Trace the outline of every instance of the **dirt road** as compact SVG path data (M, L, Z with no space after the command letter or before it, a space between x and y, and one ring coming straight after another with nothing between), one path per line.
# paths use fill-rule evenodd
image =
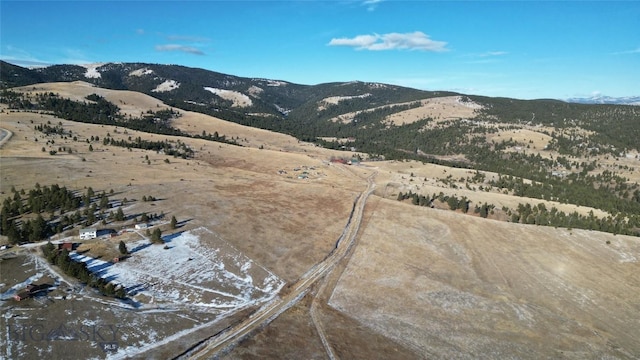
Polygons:
M240 323L214 336L179 358L200 359L208 359L230 347L251 333L272 321L303 298L311 287L322 278L347 254L354 244L361 224L365 206L369 196L375 190L374 178L377 173L375 172L367 178L368 185L366 190L361 193L355 201L347 223L343 232L336 242L336 247L324 260L317 264L308 271L291 287L289 292L275 299Z
M0 128L0 147L1 147L11 138L12 134L13 133L8 130Z

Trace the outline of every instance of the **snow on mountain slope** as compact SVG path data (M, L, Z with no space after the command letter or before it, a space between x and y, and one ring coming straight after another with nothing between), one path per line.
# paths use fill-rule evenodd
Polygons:
M238 107L247 107L253 104L251 99L246 95L236 91L221 89L210 87L204 87L205 90L210 92L226 100L229 100L233 102L233 106Z
M98 68L104 65L104 63L95 63L91 64L85 64L81 65L81 66L86 68L87 70L84 75L87 78L101 78L101 74L98 70Z
M158 85L155 89L151 90L153 92L166 92L171 91L180 87L180 83L174 80L165 80L164 82Z
M130 72L129 75L132 76L136 76L140 77L140 76L153 74L153 70L145 68L141 68Z
M594 104L606 104L629 105L640 105L640 96L614 97L607 96L603 95L597 95L587 98L571 98L564 100L571 103Z

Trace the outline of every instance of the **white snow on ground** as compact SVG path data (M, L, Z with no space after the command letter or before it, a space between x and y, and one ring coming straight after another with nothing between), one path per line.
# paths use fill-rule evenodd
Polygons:
M254 78L251 80L266 82L266 86L273 87L286 86L288 83L284 81L274 80L262 78Z
M43 276L43 273L37 273L37 274L30 277L24 281L13 286L5 292L1 294L0 295L0 300L8 300L10 299L21 290L27 287L27 285L31 284L39 279Z
M219 248L212 248L201 244L199 235L208 232L207 237L212 233L203 227L192 231L182 233L171 239L165 238L168 249L164 249L164 245L152 245L146 240L128 244L132 256L124 261L112 263L73 252L69 255L75 260L85 262L90 270L96 273L101 277L125 286L130 296L141 294L155 303L169 303L200 306L221 309L231 309L268 300L284 285L283 281L226 243L221 243Z
M205 90L210 92L226 100L229 100L233 102L233 106L240 107L246 107L252 105L252 100L246 95L239 92L230 90L214 88L210 87L204 87Z
M377 83L368 83L369 88L374 89L382 88L386 88L389 87L385 84Z
M153 70L145 68L141 68L130 72L129 75L132 76L137 76L139 77L145 75L153 74Z
M87 70L84 75L87 78L101 78L101 73L96 69L99 67L105 64L101 63L94 63L92 64L88 64L80 65L86 68Z
M179 88L180 84L180 83L174 80L165 80L164 82L158 85L155 89L151 90L153 92L167 92Z
M288 85L287 84L287 83L283 81L267 80L267 86L275 87L282 86Z

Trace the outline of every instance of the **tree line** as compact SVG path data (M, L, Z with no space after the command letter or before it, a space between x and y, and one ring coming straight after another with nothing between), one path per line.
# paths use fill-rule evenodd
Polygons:
M50 264L58 266L64 273L77 279L98 290L104 295L121 299L126 298L126 289L121 285L115 285L102 278L97 276L88 269L86 263L73 260L66 249L58 250L50 241L46 244L40 247L44 256Z
M502 206L501 211L505 213L510 222L546 226L560 227L570 229L574 228L599 231L616 234L620 234L640 237L640 214L630 215L619 213L615 216L607 216L602 218L596 217L592 210L586 215L580 214L576 211L568 213L558 210L555 206L548 210L543 202L533 206L528 203L524 204L520 203L516 209L512 209ZM397 201L411 200L411 204L419 206L434 207L433 202L437 200L448 205L450 210L460 210L466 214L470 209L470 201L464 196L460 198L442 193L429 196L410 192L398 192ZM474 206L474 213L484 218L493 213L496 206L485 202Z
M223 136L215 136L208 134L198 135L191 135L171 126L171 121L181 115L172 109L161 109L157 111L149 110L145 113L141 113L140 117L126 117L120 113L120 108L99 95L91 94L85 98L90 101L80 102L61 97L53 92L36 94L33 98L21 93L5 89L0 94L0 102L8 104L11 109L38 111L50 111L54 116L64 119L78 122L96 124L118 126L134 130L162 135L201 138L206 140L226 143L240 146L240 144Z

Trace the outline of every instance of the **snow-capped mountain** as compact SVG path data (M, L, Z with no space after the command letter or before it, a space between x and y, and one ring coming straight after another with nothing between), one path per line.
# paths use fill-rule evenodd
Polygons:
M629 105L640 105L640 96L617 97L613 97L602 95L595 95L588 98L571 98L564 100L571 103L594 104L606 104Z

